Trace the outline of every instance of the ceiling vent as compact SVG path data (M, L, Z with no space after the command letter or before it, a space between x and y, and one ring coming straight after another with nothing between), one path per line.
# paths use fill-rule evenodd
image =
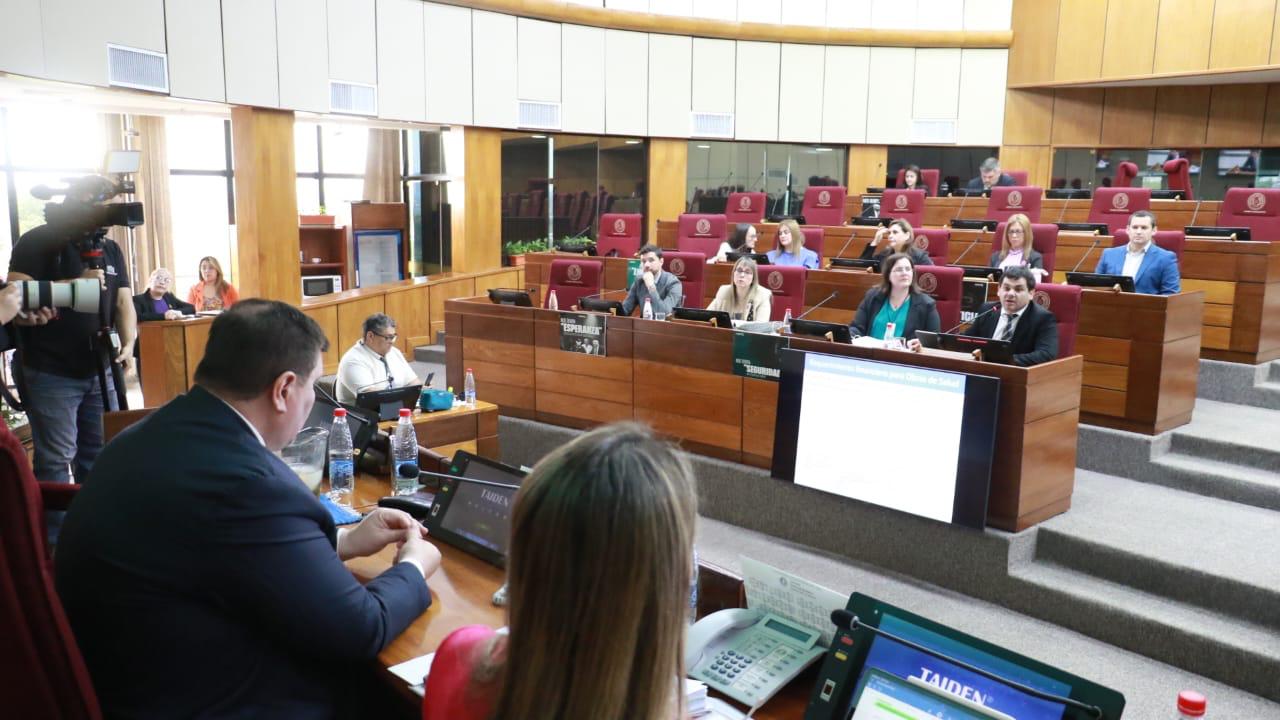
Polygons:
M111 44L107 44L108 54L108 85L115 87L121 87L165 93L169 92L166 54L157 52Z
M921 120L917 119L912 121L910 142L914 144L954 144L956 140L956 123L955 119L927 120Z
M375 86L341 81L330 80L330 112L337 113L370 116L377 116L377 90Z
M731 113L716 113L695 112L691 114L691 137L732 139L734 135L734 124L735 116Z
M561 126L561 105L556 103L528 101L520 100L518 104L518 126L524 128L559 130Z

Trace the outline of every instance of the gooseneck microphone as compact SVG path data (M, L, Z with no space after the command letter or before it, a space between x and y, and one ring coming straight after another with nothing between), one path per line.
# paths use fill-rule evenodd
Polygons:
M1190 226L1194 226L1196 218L1201 205L1202 199L1197 199L1192 218L1188 224Z
M793 319L802 319L812 312L838 296L838 290L832 292L829 296L813 306L803 313Z
M959 206L956 214L952 219L952 221L956 220L961 218L968 196L970 195L966 192L961 195L962 201ZM948 223L949 226L951 223Z
M831 259L837 259L842 257L843 253L849 246L855 238L855 233L851 232L849 237L839 250L835 256ZM830 259L828 264L828 268L831 266Z
M1068 206L1072 198L1068 196L1068 197L1063 199L1063 204L1059 216L1055 222L1055 224L1062 222L1064 216Z
M1102 237L1095 235L1095 238L1089 249L1083 255L1079 261L1072 268L1071 272L1076 272L1077 270L1089 256L1093 249L1097 247Z
M942 334L951 334L961 327L967 324L971 324L975 322L980 318L988 314L1001 308L1001 305L998 301L995 305L977 314L970 320L961 322L952 328Z
M420 470L416 463L404 463L397 467L397 476L407 479L419 479L424 476L455 480L461 480L482 485L507 489L517 489L521 486L516 484L504 483L468 477L430 471Z
M985 229L978 237L974 239L970 245L960 254L952 264L953 265L958 265L965 255L977 245L985 234Z

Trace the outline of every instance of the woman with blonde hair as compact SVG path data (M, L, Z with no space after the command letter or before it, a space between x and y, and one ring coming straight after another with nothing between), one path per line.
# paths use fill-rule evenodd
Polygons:
M589 432L542 459L524 481L513 504L508 565L508 634L481 626L464 627L450 634L437 650L425 685L424 720L552 719L611 720L671 720L685 717L681 684L697 501L690 466L674 447L638 424L620 423Z
M770 320L772 294L769 290L760 287L757 263L749 257L743 256L734 263L731 283L720 287L707 309L728 312L732 319L750 321L757 320L766 321Z
M201 280L192 286L189 291L187 301L201 311L227 310L239 300L238 292L224 277L219 261L210 255L201 259L199 266Z
M777 232L777 247L767 253L770 263L775 265L792 266L802 266L809 269L819 269L819 260L817 253L804 247L804 236L798 223L793 219L787 219L780 222Z
M1006 222L1001 251L991 253L989 266L1002 268L1017 265L1031 268L1040 278L1047 274L1044 269L1043 256L1033 249L1033 236L1031 223L1027 215L1019 213L1010 216Z

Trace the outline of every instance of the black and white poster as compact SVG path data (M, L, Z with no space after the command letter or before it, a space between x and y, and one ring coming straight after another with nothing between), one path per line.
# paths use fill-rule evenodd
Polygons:
M606 323L608 315L597 313L586 313L564 312L560 314L561 336L560 347L564 351L603 356L606 356Z

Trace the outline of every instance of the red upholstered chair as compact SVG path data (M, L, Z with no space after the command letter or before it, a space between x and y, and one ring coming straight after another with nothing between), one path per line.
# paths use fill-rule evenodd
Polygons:
M918 266L916 270L917 284L922 291L930 295L935 299L939 316L941 329L945 331L959 325L963 292L963 282L964 272L962 268L950 266Z
M1025 170L1004 170L1003 173L1008 175L1014 179L1017 186L1027 186L1029 182L1029 172Z
M773 292L771 320L779 321L784 318L786 309L790 308L793 318L803 313L807 272L805 268L797 266L783 266L768 265L760 267L760 284Z
M706 257L700 253L672 251L664 251L662 258L664 269L679 278L682 284L683 297L680 307L703 308L707 304L704 300L704 271L707 264Z
M1250 228L1253 241L1280 241L1280 189L1229 188L1226 192L1220 211L1217 224L1221 226Z
M906 190L888 189L883 192L880 208L880 216L889 218L906 220L913 228L923 226L925 198L925 192L917 190Z
M603 272L603 264L600 260L578 259L557 259L552 261L549 278L548 288L543 307L547 307L552 291L557 295L557 306L562 310L570 310L582 296L597 294L601 291Z
M914 232L914 243L915 247L926 252L935 265L943 265L948 264L949 243L950 233L948 228L916 228Z
M1138 172L1138 166L1134 163L1129 161L1125 161L1118 164L1113 184L1114 187L1123 188L1130 187Z
M725 214L728 223L734 224L741 223L747 223L751 224L762 222L765 216L766 196L765 192L736 192L730 194L726 203Z
M801 230L804 237L804 248L814 251L818 256L820 266L822 262L825 232L822 226L802 226Z
M1050 223L1033 223L1031 227L1033 241L1032 243L1033 249L1041 254L1043 258L1044 268L1051 277L1056 265L1056 252L1059 230L1056 224ZM992 244L992 252L1000 252L1003 246L1006 224L1002 222L997 225Z
M1139 210L1150 210L1151 193L1149 189L1141 188L1097 188L1094 193L1087 222L1108 224L1109 234L1114 235L1116 230L1127 226L1129 216Z
M45 510L66 510L79 485L36 482L20 441L6 428L0 428L0 626L5 628L0 648L0 666L14 674L1 684L0 698L7 718L101 718L101 713L93 687L54 585L52 563L46 545Z
M1153 236L1153 242L1160 248L1174 252L1180 264L1186 244L1185 232L1179 230L1157 230ZM1113 247L1127 244L1129 240L1127 229L1118 229L1113 238Z
M726 216L722 214L694 214L687 213L679 215L677 235L677 250L681 252L698 252L703 254L705 258L711 258L716 255L722 242L726 241Z
M930 197L938 197L939 192L940 174L940 170L935 168L921 168L919 182L923 183L928 189ZM898 189L905 189L905 167L898 171L895 187Z
M1038 283L1033 292L1033 302L1052 312L1058 322L1058 338L1059 346L1058 359L1076 354L1074 348L1077 332L1082 294L1082 288L1078 286L1049 283Z
M812 186L806 188L802 208L802 212L806 224L813 225L836 226L845 224L844 207L846 195L846 188L839 186Z
M1025 213L1034 224L1041 219L1041 208L1043 196L1043 189L1035 186L1012 186L1000 187L991 187L991 194L988 204L986 218L992 220L1004 221L1014 214Z
M604 256L634 257L640 246L643 222L643 216L637 212L628 214L606 214L601 216L597 242L597 255Z
M1180 190L1184 192L1184 200L1194 200L1193 191L1191 186L1189 168L1190 164L1188 158L1177 158L1163 163L1163 170L1167 177L1167 182L1169 190Z

